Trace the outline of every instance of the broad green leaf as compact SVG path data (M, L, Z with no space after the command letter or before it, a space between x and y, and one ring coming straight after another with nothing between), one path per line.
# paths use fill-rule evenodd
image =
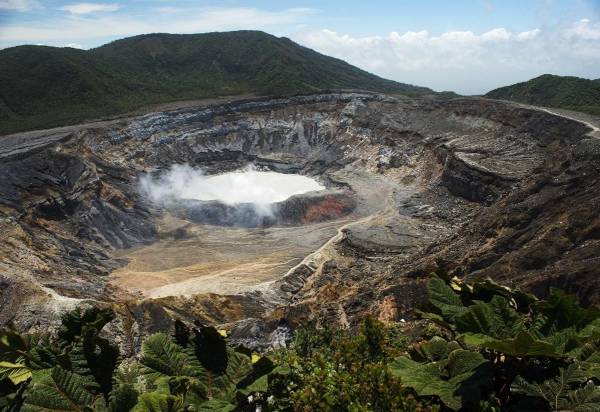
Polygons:
M450 377L449 381L455 386L454 397L460 399L463 403L467 401L477 405L481 399L482 388L488 388L492 386L493 370L492 364L488 361L479 353L460 349L452 352L448 358L447 370Z
M460 409L462 405L459 398L454 397L455 385L440 378L440 368L434 363L423 364L413 361L406 357L399 357L389 364L389 368L392 375L400 378L405 386L412 388L420 396L437 396L444 404L452 409L456 410Z
M447 406L452 409L457 410L462 407L464 401L472 401L476 403L480 400L480 388L490 385L492 375L487 361L479 353L458 349L449 353L448 360L428 363L420 363L405 357L396 358L389 366L390 373L394 376L399 377L404 385L414 389L419 396L437 396Z
M92 372L88 364L85 352L84 344L82 339L77 339L77 341L73 342L68 353L69 360L70 366L70 370L79 375L86 376L92 378Z
M239 391L246 396L253 393L258 392L267 392L268 388L269 378L268 380L268 375L263 375L252 383L244 388L240 388Z
M436 313L429 312L425 312L418 309L414 311L424 319L427 319L435 323L444 328L449 329L453 329L453 325L447 321L440 315Z
M32 370L41 369L50 369L55 366L61 366L64 368L69 368L70 364L69 353L70 347L60 348L58 346L51 343L48 336L37 341L28 354L28 364Z
M443 318L448 320L452 320L456 317L465 312L466 310L460 298L447 283L438 277L434 277L428 282L427 289L430 304L439 310Z
M503 353L510 356L520 357L533 356L538 356L558 358L562 356L562 354L556 351L552 345L546 342L534 338L531 334L526 331L520 331L514 339L506 339L500 340L496 339L483 342L481 346Z
M473 283L472 291L473 299L478 300L489 302L494 296L499 296L503 297L508 300L510 300L512 296L513 292L509 287L500 284L496 282L489 278L485 278L487 279L479 280Z
M269 373L270 376L277 375L282 376L286 376L290 374L292 372L290 367L285 364L281 364L277 366Z
M420 344L415 347L415 351L425 360L434 361L439 361L448 357L449 354L454 350L460 348L460 345L454 341L448 342L444 339L436 336L426 342Z
M16 362L18 358L25 356L29 349L26 340L15 330L11 328L5 328L0 331L0 357L3 361Z
M600 318L600 309L594 307L586 308L582 308L579 304L575 296L570 295L559 289L552 288L550 294L546 300L539 302L536 306L538 311L546 317L547 321L541 330L543 334L548 335L569 327L574 327L579 330L585 327L594 321Z
M91 390L98 389L97 384L85 377L74 374L59 367L51 369L32 371L32 380L27 389L24 396L25 400L22 411L81 411L93 404L97 396L92 393Z
M245 395L255 392L266 392L268 388L268 383L269 381L268 374L276 369L272 360L267 357L262 357L252 354L254 360L254 356L258 356L258 360L252 362L252 372L236 384L238 390Z
M210 376L210 384L208 387L208 394L209 398L229 399L233 398L237 389L236 385L252 372L252 365L250 357L240 353L228 347L228 361L227 368L224 373L218 374L214 374L209 372Z
M565 354L581 347L582 346L582 342L575 328L574 327L568 328L553 334L547 337L540 339L541 340L548 343L553 346L558 353Z
M104 326L115 318L115 313L110 309L102 309L97 307L93 307L82 312L79 308L64 314L62 318L62 324L58 334L61 339L67 342L73 342L79 337L80 337L90 330L94 330L98 332L103 329Z
M471 376L477 368L488 361L478 352L473 352L461 349L457 349L449 354L447 368L450 379L459 378L459 377L464 380Z
M489 336L484 334L472 333L464 333L458 337L460 341L465 343L466 345L473 346L482 346L488 342L495 341L495 339Z
M499 296L493 296L490 302L477 301L472 305L467 308L465 312L456 317L456 328L459 333L469 333L482 334L499 339L513 336L524 327L520 316L510 305L506 298Z
M112 376L117 364L119 355L118 348L107 340L99 336L102 329L106 324L114 319L115 315L112 310L93 307L84 311L77 309L62 315L62 325L58 332L59 338L58 344L66 350L69 363L66 368L77 374L88 377L96 381L100 386L104 395L108 396L112 387Z

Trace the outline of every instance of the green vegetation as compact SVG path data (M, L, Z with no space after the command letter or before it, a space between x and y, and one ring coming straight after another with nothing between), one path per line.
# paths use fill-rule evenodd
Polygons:
M496 89L489 92L484 96L489 98L507 100L529 104L577 111L600 115L600 79L591 80L570 76L566 77L546 74L528 81Z
M433 93L430 89L403 84L383 79L352 66L341 60L325 56L295 43L290 40L254 31L183 35L161 34L149 34L122 39L88 51L74 49L39 46L21 46L0 50L0 133L70 124L130 111L144 105L191 99L244 94L265 95L292 95L328 89L357 89L413 95Z
M385 325L368 316L358 329L350 332L310 325L298 330L290 348L259 356L228 345L225 337L213 327L189 328L176 321L174 336L157 333L147 338L137 359L120 359L117 349L107 340L99 336L102 329L114 316L110 310L93 309L66 314L57 338L21 335L8 328L0 334L0 408L5 410L52 411L255 411L366 411L600 411L600 309L581 307L574 297L553 289L546 300L539 300L530 294L508 288L486 280L467 285L455 279L433 277L427 287L429 301L416 322Z
M180 322L176 322L176 333L172 338L160 332L147 338L143 343L139 360L120 359L117 348L99 335L103 327L115 317L111 310L90 309L84 312L76 311L66 314L56 340L32 335L21 336L11 329L4 330L0 336L0 394L0 409L5 410L43 411L51 410L72 411L94 410L99 411L184 411L191 410L224 411L234 410L241 400L247 403L246 394L250 391L266 392L266 381L258 380L267 373L276 374L277 368L266 358L251 359L249 355L228 347L223 336L215 328L203 327L191 331Z

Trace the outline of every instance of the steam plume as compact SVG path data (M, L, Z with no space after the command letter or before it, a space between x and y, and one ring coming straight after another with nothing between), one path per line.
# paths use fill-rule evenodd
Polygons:
M206 201L215 200L228 205L253 204L258 208L268 212L270 204L282 201L295 194L325 189L324 187L314 180L304 176L259 171L252 165L234 172L217 175L205 175L204 171L185 165L174 165L167 171L157 177L147 174L140 179L141 190L151 200L156 203L167 204L187 199Z

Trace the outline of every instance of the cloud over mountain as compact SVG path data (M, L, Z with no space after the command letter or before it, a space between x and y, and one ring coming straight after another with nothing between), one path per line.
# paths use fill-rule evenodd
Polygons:
M500 84L510 83L546 72L561 74L578 73L585 76L587 70L592 77L600 60L600 23L586 18L559 27L537 28L519 32L512 32L502 27L477 34L472 31L449 31L435 36L427 31L392 32L386 36L370 36L360 37L341 34L327 29L307 31L296 34L293 39L322 53L344 59L353 64L388 78L397 79L416 84L421 84L437 89L450 89L465 93L481 93Z

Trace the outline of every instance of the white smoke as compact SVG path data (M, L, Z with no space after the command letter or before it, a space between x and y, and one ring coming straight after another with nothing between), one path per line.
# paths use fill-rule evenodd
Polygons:
M186 164L181 165L174 165L168 170L156 177L148 174L141 177L140 182L142 191L152 202L165 204L185 199L192 199L204 201L214 200L229 205L248 203L253 204L260 208L268 209L270 204L282 201L293 195L313 191L324 190L323 186L316 181L306 176L279 173L267 171L260 171L251 165L243 169L219 175L207 175L200 169L193 168Z

